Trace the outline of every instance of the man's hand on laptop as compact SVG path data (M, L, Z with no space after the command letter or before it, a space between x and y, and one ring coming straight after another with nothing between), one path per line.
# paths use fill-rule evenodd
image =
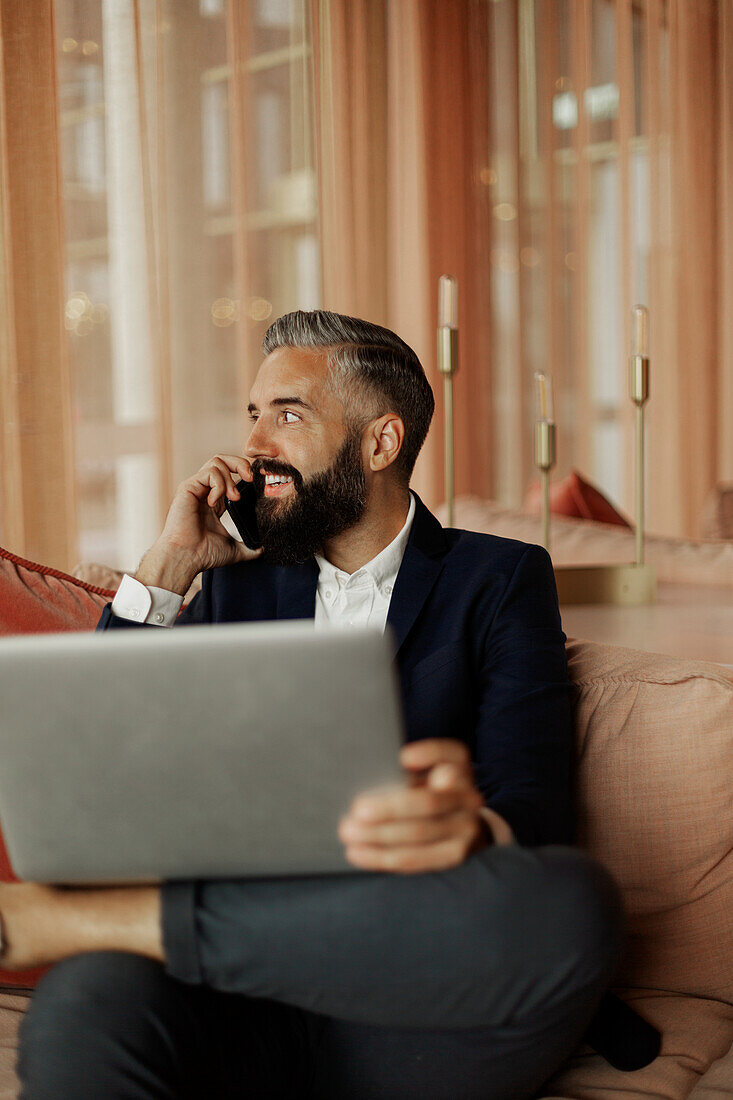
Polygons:
M245 481L252 481L251 465L243 457L219 454L215 456L196 473L178 486L169 510L163 531L141 562L135 578L146 585L158 587L184 595L195 577L203 570L253 559L261 555L262 550L251 550L244 543L232 538L220 520L225 508L225 498L238 499L239 495L235 482L235 474Z
M505 844L514 840L511 829L504 819L484 806L482 797L475 785L469 752L464 743L450 739L428 739L404 745L399 758L408 775L405 787L366 792L357 798L339 826L339 835L346 848L346 857L353 865L365 870L413 873L443 870L457 865L490 843Z

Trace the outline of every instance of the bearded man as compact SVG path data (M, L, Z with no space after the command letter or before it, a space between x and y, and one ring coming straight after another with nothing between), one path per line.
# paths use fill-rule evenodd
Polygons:
M31 884L0 888L6 967L58 962L39 985L22 1030L20 1072L25 1100L265 1096L447 1100L530 1098L582 1036L612 970L620 937L615 889L598 866L566 845L570 839L571 720L565 654L551 563L543 549L490 536L442 528L408 486L433 414L434 398L417 356L397 335L374 324L323 311L284 315L267 331L264 360L250 395L251 430L242 456L219 454L178 487L161 536L103 614L100 629L136 629L173 624L193 577L203 571L203 589L177 619L178 624L313 618L318 629L347 624L393 629L405 716L404 788L360 795L338 828L348 861L366 874L167 883L161 887L59 891ZM231 537L221 522L226 498L239 499L241 480L254 481L263 551L253 552Z

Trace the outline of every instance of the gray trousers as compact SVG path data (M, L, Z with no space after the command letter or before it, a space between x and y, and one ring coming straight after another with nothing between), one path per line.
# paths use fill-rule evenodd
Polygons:
M163 922L167 967L125 953L90 953L61 962L40 982L22 1027L19 1064L23 1100L123 1100L244 1097L415 1100L518 1100L535 1096L542 1083L579 1042L613 970L621 943L618 896L606 873L580 852L563 848L527 849L489 848L451 871L420 875L367 875L228 881L165 888Z

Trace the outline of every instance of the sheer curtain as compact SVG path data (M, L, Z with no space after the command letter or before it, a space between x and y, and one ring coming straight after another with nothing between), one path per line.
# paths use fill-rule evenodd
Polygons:
M310 47L304 4L194 0L87 3L55 0L61 45L59 84L71 112L90 108L82 103L85 37L99 29L95 94L103 99L104 113L96 139L61 114L68 163L64 181L81 191L74 203L74 235L67 233L69 303L80 286L94 303L109 304L109 316L88 333L71 332L80 417L77 435L81 555L130 567L155 535L175 484L217 450L239 453L245 431L244 405L259 358L259 343L270 316L320 299L310 110ZM95 156L104 158L104 176L93 198L79 172Z
M216 450L239 450L246 428L243 411L267 322L287 309L323 305L388 324L415 346L437 391L438 412L414 485L431 506L443 499L441 389L435 361L437 279L444 272L460 278L461 364L455 383L457 490L519 504L532 475L533 372L547 370L554 380L559 434L558 477L576 466L629 512L632 507L631 409L625 395L630 309L636 301L649 305L652 372L647 469L650 528L694 535L705 494L718 480L733 479L733 340L728 322L733 300L731 141L733 30L729 6L708 0L294 0L40 0L0 5L0 394L2 398L0 540L14 551L64 569L84 557L131 569L159 528L173 486Z
M63 233L54 71L55 39L51 1L34 4L0 4L0 322L1 478L0 515L3 543L13 550L55 565L66 565L74 559L76 539L72 409L68 352L63 329Z
M437 277L444 271L460 276L462 364L456 382L456 489L519 505L532 476L533 374L540 369L553 377L559 433L558 478L575 466L629 512L633 509L632 408L626 395L631 309L636 302L649 306L652 397L648 406L648 521L659 532L695 535L705 495L718 480L733 477L733 368L727 304L731 296L730 82L731 22L729 5L699 0L456 0L448 5L425 0L319 0L319 137L322 163L324 274L327 301L384 319L414 343L439 393L433 349ZM418 486L432 504L442 496L440 419L418 469ZM362 151L371 140L376 156L365 161Z
M56 0L52 3L2 5L4 217L3 288L8 327L3 353L3 460L2 539L18 552L67 569L82 557L131 569L158 532L173 488L215 451L240 452L245 429L245 398L260 359L259 344L269 319L289 309L320 304L319 246L312 124L312 52L307 5L291 0Z
M633 507L632 408L626 396L631 307L638 302L650 308L651 399L648 406L647 519L653 531L696 535L704 498L716 481L730 475L718 442L730 415L719 403L730 382L718 325L723 293L719 229L732 213L716 182L730 147L730 116L718 92L731 25L724 6L709 0L545 0L520 2L514 8L520 61L517 103L518 220L520 289L538 308L522 308L519 317L521 352L517 366L526 387L534 369L550 367L559 394L560 473L574 465L591 477L630 513ZM498 26L500 3L493 13L495 50L507 44L506 30Z
M488 136L485 124L489 90L486 57L486 3L467 0L446 4L438 0L320 0L316 7L318 141L321 173L324 300L334 309L371 318L396 330L419 353L439 401L442 387L436 364L437 285L440 274L454 274L460 281L461 366L455 381L456 452L459 487L486 494L491 484L491 437L489 429L493 375L487 347L492 321L487 314L488 210L480 169L488 160ZM443 498L442 423L440 406L412 483L430 506Z

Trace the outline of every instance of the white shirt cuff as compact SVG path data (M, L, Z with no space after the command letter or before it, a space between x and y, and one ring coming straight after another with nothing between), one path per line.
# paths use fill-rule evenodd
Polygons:
M183 596L164 589L146 586L125 573L112 603L112 611L115 616L133 621L165 627L173 625L183 603Z

